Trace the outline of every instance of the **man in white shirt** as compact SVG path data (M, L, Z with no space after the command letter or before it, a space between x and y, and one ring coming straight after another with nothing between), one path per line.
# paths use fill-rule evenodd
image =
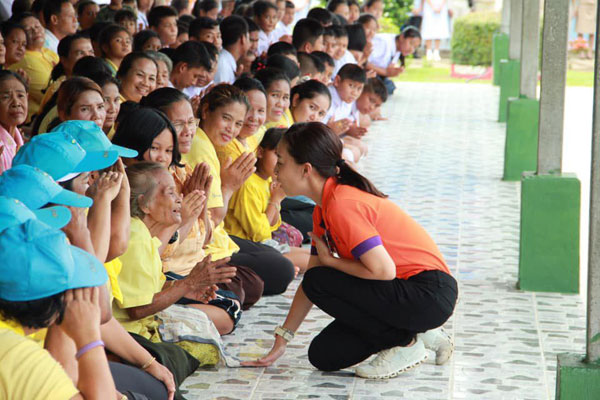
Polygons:
M45 47L57 53L57 48L60 40L68 35L74 34L77 29L77 15L73 6L69 0L47 0L44 5L43 12L46 28L44 48Z
M223 48L220 53L218 62L217 71L214 78L214 83L227 83L231 84L236 80L237 63L246 53L250 46L248 30L248 25L244 18L236 15L231 15L223 20L220 26Z

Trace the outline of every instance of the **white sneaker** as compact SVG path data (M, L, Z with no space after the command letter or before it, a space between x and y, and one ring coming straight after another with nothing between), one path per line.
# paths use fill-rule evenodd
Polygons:
M375 358L370 362L359 365L356 369L356 375L363 378L372 379L385 379L394 377L405 371L409 370L427 359L427 353L421 340L417 339L413 345L408 347L396 347L379 352Z
M433 51L433 60L436 61L441 61L441 57L439 52L440 51L436 49L436 50Z
M428 61L432 61L433 59L433 50L431 49L427 49L426 54L426 58Z
M436 364L439 365L446 363L453 353L454 345L451 336L440 327L417 335L417 336L423 343L426 349L433 350L436 354Z

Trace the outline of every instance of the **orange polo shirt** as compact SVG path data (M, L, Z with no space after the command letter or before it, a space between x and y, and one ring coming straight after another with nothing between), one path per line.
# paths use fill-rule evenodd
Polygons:
M421 272L429 270L440 270L446 273L450 273L441 253L433 240L421 226L392 201L375 196L351 186L338 184L335 177L327 180L323 190L322 205L315 207L313 215L313 232L320 237L325 237L331 250L346 259L359 259L362 255L376 246L383 245L396 264L396 278L407 279ZM316 254L314 243L310 254Z

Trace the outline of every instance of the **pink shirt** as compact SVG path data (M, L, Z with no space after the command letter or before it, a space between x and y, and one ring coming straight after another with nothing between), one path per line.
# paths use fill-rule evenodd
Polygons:
M11 168L13 158L20 147L24 144L22 136L18 128L15 128L15 132L14 139L11 135L1 124L0 127L0 145L4 148L0 156L0 174L4 171Z

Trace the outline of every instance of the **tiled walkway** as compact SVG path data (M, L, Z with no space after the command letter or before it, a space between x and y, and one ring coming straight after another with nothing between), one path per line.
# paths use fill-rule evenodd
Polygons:
M554 399L556 354L567 351L584 352L584 308L579 296L525 293L516 289L519 221L519 183L501 182L504 142L504 125L496 123L498 89L489 85L465 85L403 84L383 110L389 121L378 123L367 137L371 153L361 164L363 172L428 230L440 247L460 286L461 293L455 313L445 327L455 335L456 352L447 365L437 367L431 359L414 370L387 381L373 381L355 378L351 370L334 373L322 373L311 367L306 355L311 338L331 319L318 309L313 309L284 356L271 368L221 368L198 371L183 384L189 399L396 399ZM223 339L228 353L244 359L256 358L268 352L273 342L272 330L283 321L299 280L282 296L265 298L243 316L239 330Z

